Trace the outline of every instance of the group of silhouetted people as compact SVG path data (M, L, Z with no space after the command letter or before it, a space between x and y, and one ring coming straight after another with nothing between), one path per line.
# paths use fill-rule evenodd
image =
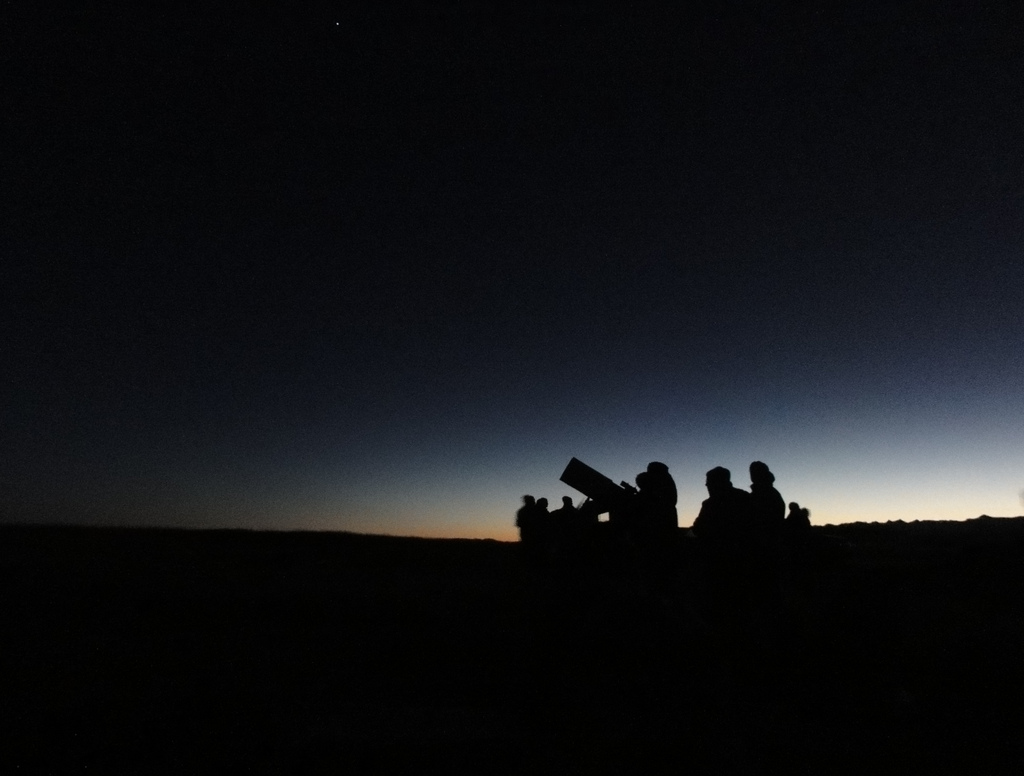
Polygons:
M515 517L522 544L534 556L566 554L584 545L598 530L600 513L609 512L608 531L636 546L649 546L667 543L678 537L677 488L667 466L655 460L635 478L636 486L621 483L624 496L611 505L587 499L578 508L567 495L562 498L562 507L549 512L547 499L526 495ZM786 503L774 484L776 478L765 463L755 460L749 467L751 483L749 492L733 486L729 469L718 466L707 472L706 483L708 494L688 534L711 553L773 552L785 545L798 545L810 530L809 511L795 502L790 503L788 516Z
M708 494L690 531L703 574L702 601L705 614L723 623L741 622L753 612L767 610L779 600L784 581L789 575L787 561L799 558L810 533L809 511L795 502L790 503L788 516L786 503L775 486L775 477L765 463L755 460L749 467L751 484L749 492L733 486L728 468L716 467L707 472L706 483Z
M589 533L598 522L598 515L588 510L577 508L569 496L562 497L562 507L549 512L547 498L536 499L531 495L524 495L522 507L516 512L516 523L523 546L536 558L564 552L568 549L576 548L586 541Z
M588 498L577 507L568 496L562 497L563 507L549 513L547 499L525 495L515 518L522 544L533 557L563 557L577 554L592 543L600 532L605 532L628 544L648 546L670 540L677 532L677 487L667 467L663 462L653 461L635 478L636 486L623 482L613 502L606 503ZM609 513L609 518L602 530L599 515Z
M751 485L749 493L733 486L730 471L723 467L717 467L707 472L706 481L709 497L704 502L691 530L693 535L708 544L724 548L754 545L764 549L777 548L780 544L795 545L803 541L810 529L809 511L795 502L790 502L788 516L785 501L774 485L775 477L766 464L755 460L749 467Z
M769 548L781 542L797 538L810 527L808 511L800 508L796 502L790 503L790 513L787 518L785 501L774 485L775 478L767 465L760 461L753 461L749 468L751 483L750 492L735 487L732 483L730 470L717 466L706 473L706 485L709 496L703 503L691 530L693 535L705 543L723 548L754 544Z

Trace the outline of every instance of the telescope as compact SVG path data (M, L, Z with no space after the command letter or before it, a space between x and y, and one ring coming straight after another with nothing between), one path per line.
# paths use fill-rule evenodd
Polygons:
M560 481L581 492L594 502L602 512L606 512L619 509L626 506L631 495L636 491L625 483L617 485L610 479L573 456L560 477Z

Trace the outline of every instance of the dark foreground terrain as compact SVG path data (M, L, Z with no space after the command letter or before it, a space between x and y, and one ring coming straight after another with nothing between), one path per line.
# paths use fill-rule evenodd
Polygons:
M0 767L4 772L271 773L616 773L720 771L981 773L1019 772L1024 763L1024 519L981 518L963 523L861 524L815 530L812 547L771 567L754 588L722 597L691 545L682 542L656 567L622 554L591 562L523 563L517 545L490 541L405 539L339 534L9 527L0 529L0 597L2 601Z

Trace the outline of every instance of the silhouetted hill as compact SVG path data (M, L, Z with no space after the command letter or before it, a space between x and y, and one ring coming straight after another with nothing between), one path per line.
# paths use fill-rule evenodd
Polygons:
M575 771L602 773L786 769L800 773L876 769L944 773L1011 771L1024 762L1019 728L1024 718L1023 518L981 518L964 522L856 524L815 528L808 548L766 564L768 585L723 599L702 557L680 540L667 564L650 567L641 562L524 564L516 544L477 540L434 540L342 534L45 527L0 527L0 594L2 602L3 765L58 771L344 773L429 771L506 773Z

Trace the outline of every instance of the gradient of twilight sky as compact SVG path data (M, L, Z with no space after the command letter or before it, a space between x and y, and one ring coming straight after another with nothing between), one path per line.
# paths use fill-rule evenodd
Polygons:
M967 11L928 3L833 9L709 4L653 15L589 10L579 4L523 4L508 13L459 4L417 10L407 5L355 12L326 4L287 12L264 3L215 3L196 11L132 7L53 20L34 9L14 9L6 65L12 85L12 153L4 167L3 254L4 455L0 472L0 520L16 521L360 531L409 535L514 538L513 515L522 495L583 497L557 481L573 455L616 480L630 480L653 459L666 462L680 489L680 525L690 525L705 494L704 471L723 464L745 488L749 461L767 461L785 498L808 506L815 524L868 520L958 519L1024 513L1024 180L1021 9L1011 3Z

